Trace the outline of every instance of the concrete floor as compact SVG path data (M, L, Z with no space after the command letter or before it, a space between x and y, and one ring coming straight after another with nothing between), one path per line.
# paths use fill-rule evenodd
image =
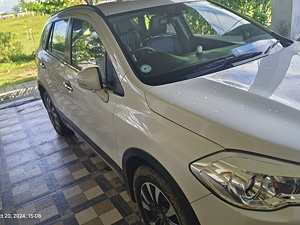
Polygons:
M126 193L124 184L114 171L81 140L75 136L67 137L62 137L56 134L49 120L46 112L36 90L35 81L22 86L23 90L12 88L10 92L0 89L0 132L1 136L0 141L0 225L55 224L113 225L129 224L142 225L136 204L131 201Z

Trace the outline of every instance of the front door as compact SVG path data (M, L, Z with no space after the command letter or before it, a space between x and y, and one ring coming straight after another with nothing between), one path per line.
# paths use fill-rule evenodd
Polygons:
M67 89L70 88L67 95L68 103L68 117L71 118L76 127L88 137L88 141L92 141L91 145L94 143L102 149L110 158L115 159L116 149L116 143L113 119L113 113L115 106L116 96L111 92L105 89L94 91L89 91L81 88L77 83L76 79L79 71L94 65L99 66L101 74L100 81L105 84L106 73L110 71L106 67L110 64L103 44L98 34L91 24L85 19L72 19L71 39L70 59L72 65L69 69L67 74L68 80Z

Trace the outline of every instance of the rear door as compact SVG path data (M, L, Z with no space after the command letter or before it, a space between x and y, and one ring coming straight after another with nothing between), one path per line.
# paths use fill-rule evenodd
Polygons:
M39 57L39 70L44 74L47 91L49 94L55 105L60 111L65 112L64 96L69 91L64 88L64 83L68 81L67 75L66 64L68 63L67 50L67 40L68 30L70 21L69 17L64 19L58 20L48 25L49 33L49 37L44 38L48 40L43 48L45 49Z

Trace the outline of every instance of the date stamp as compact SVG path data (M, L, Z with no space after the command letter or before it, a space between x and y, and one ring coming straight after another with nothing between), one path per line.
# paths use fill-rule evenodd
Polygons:
M27 214L13 213L15 214L3 213L5 214L0 214L0 219L39 219L43 216L42 215L38 213L34 214Z

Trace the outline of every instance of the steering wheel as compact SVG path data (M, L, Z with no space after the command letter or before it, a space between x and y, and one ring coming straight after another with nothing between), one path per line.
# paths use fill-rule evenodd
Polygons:
M141 51L148 51L152 53L156 51L152 48L150 47L140 47L134 50L129 53L131 57L132 57L135 62L137 62L137 60L135 54Z

